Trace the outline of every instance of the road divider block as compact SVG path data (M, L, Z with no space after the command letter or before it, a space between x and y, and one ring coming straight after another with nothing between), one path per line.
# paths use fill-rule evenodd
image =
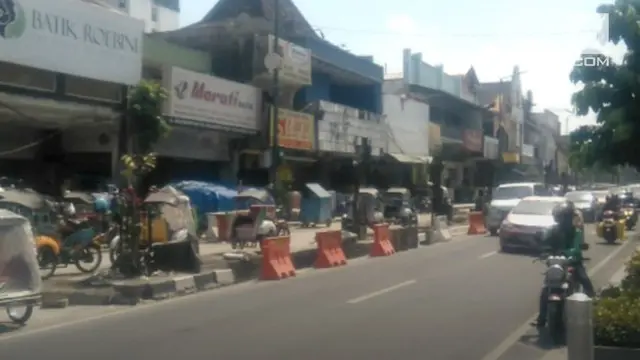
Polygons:
M396 252L391 242L391 238L390 229L388 224L377 224L373 226L374 233L373 242L371 246L370 255L372 257L390 256Z
M346 256L342 247L342 230L325 230L316 232L317 254L314 264L314 268L326 268L342 266L347 264Z
M446 216L436 216L433 223L432 237L432 243L446 242L451 240L452 236L449 230L449 227Z
M296 276L296 270L293 264L290 248L291 241L290 236L269 237L262 241L261 248L263 256L260 271L260 280L279 280Z
M469 225L467 235L473 235L486 234L487 230L484 223L484 216L483 212L477 211L479 212L469 212L468 219Z

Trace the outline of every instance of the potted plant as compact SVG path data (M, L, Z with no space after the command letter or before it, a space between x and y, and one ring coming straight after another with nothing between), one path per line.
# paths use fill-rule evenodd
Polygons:
M640 359L640 252L636 252L627 264L627 275L618 287L609 288L603 291L594 304L594 314L595 360L622 360Z

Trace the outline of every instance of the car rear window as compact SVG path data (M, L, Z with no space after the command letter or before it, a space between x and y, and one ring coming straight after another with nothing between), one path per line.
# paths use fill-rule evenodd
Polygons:
M499 187L494 190L492 198L498 200L517 199L521 199L525 197L533 195L533 190L532 186L528 186L522 185L524 186L517 186Z
M526 215L551 215L553 209L559 202L546 201L532 200L522 200L518 204L512 211L513 214Z

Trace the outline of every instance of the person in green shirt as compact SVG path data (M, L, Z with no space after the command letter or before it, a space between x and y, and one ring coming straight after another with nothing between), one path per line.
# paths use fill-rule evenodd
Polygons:
M591 297L595 296L594 288L585 268L583 262L583 250L584 238L582 216L571 201L567 200L554 207L553 212L553 216L556 223L544 240L544 253L555 254L561 254L570 259L573 270L573 279L581 285L585 294ZM543 328L546 324L548 289L544 286L540 294L539 305L539 314L537 319L533 325Z

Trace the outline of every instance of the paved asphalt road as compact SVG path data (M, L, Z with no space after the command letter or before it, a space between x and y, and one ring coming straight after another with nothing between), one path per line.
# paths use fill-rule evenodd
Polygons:
M535 313L543 266L532 262L532 257L496 253L497 239L489 237L464 237L454 241L385 258L354 261L346 267L321 271L311 270L300 274L297 278L278 282L246 284L136 308L95 310L77 309L59 310L69 314L68 323L35 319L25 329L0 335L0 355L4 359L34 359L38 358L80 360L146 359L171 360L178 358L240 360L256 358L279 360L323 359L490 360L534 360L545 355L544 342L539 343L537 333L526 325ZM597 284L604 285L636 247L631 243L615 246L599 245L591 235L590 266L597 273L592 277ZM92 314L90 320L81 320L84 310Z

